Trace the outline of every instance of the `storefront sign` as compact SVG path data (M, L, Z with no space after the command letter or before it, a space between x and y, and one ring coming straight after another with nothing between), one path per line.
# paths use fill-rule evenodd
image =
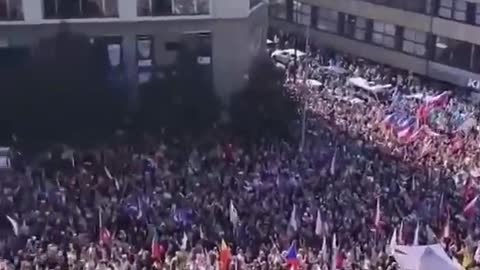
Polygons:
M476 80L471 78L469 78L468 82L467 87L473 88L479 90L480 90L480 80Z

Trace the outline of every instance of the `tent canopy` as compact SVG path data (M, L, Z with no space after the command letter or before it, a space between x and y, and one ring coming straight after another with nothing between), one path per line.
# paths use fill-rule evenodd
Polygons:
M439 243L434 245L418 246L404 246L402 245L396 246L394 253L394 257L398 264L401 270L459 270L462 268L452 260L446 253L443 248Z

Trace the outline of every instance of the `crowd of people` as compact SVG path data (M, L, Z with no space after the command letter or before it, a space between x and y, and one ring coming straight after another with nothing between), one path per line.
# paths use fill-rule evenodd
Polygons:
M412 75L403 76L392 70L351 57L309 52L304 59L293 61L294 70L287 68L286 85L305 101L304 128L297 130L301 143L265 139L258 143L248 144L216 128L202 138L175 139L145 137L142 143L129 143L121 134L110 144L88 149L55 148L39 161L27 165L25 171L2 173L0 207L3 215L0 219L0 269L286 269L398 269L390 250L393 232L397 231L394 241L404 245L442 243L446 251L466 269L476 267L480 256L476 251L480 233L480 219L475 213L477 196L478 136L475 124L466 129L462 123L477 117L473 106L459 101L452 93L434 94L429 84L419 84ZM386 94L368 93L351 84L350 78L363 77L378 84L390 85ZM417 117L408 127L408 136L398 136L405 127L397 128L405 119L390 120L399 112ZM469 115L453 129L440 120L459 114ZM434 97L435 105L424 110L427 118L416 112L426 104L427 95ZM406 98L422 92L421 98ZM306 81L319 82L314 88Z

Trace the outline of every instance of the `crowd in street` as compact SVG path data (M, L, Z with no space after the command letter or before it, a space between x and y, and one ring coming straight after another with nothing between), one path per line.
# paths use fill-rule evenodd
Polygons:
M215 128L204 137L171 139L145 137L142 143L128 143L121 135L110 144L88 149L54 148L35 164L27 164L25 171L2 173L0 204L0 269L314 269L365 269L393 270L399 268L391 255L392 233L396 243L405 245L441 243L449 255L467 269L476 268L480 260L477 244L480 237L480 215L476 214L480 160L478 151L480 139L475 122L478 114L473 105L461 101L448 89L435 89L428 83L361 59L315 52L287 67L286 85L305 101L303 128L297 130L300 143L266 139L250 145ZM382 92L363 91L349 79L359 77L389 87Z

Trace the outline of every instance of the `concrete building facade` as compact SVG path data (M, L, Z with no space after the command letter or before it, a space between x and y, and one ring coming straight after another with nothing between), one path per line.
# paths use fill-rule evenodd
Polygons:
M137 89L138 84L149 80L154 76L162 77L165 67L174 66L178 57L180 47L188 47L189 41L198 43L195 50L197 60L195 64L201 65L211 70L211 80L219 96L226 99L246 82L246 75L254 57L264 50L264 41L267 33L268 13L267 5L263 1L255 0L0 0L0 48L28 47L45 37L54 35L58 30L60 23L67 23L72 31L84 34L91 38L91 43L100 40L106 44L112 68L120 68L130 89Z
M308 27L309 39L318 44L403 69L461 86L480 91L480 0L273 0L270 6L270 25L274 28L304 36Z

